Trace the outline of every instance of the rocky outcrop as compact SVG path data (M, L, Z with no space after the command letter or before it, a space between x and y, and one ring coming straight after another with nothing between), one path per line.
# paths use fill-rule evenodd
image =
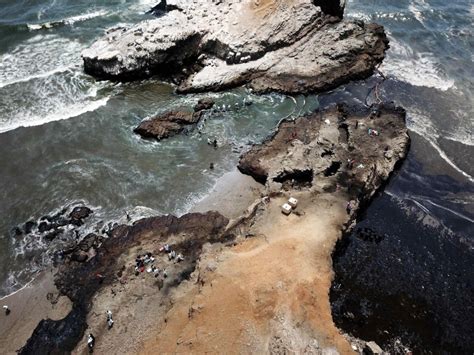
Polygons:
M71 231L83 225L85 221L93 212L90 208L80 205L82 206L68 206L53 214L43 216L36 221L32 220L28 221L22 226L18 226L14 227L11 234L26 237L36 238L40 236L47 241L50 242L64 233L66 229Z
M162 114L158 115L148 120L141 122L139 126L133 130L134 132L140 135L144 138L155 138L158 140L164 139L177 134L184 130L186 126L194 124L198 122L201 116L200 112L195 113L180 111L169 111Z
M277 91L290 93L313 92L327 90L350 80L367 77L383 59L388 42L382 27L374 24L365 24L359 21L341 21L342 4L338 1L280 0L241 1L227 0L212 2L203 0L185 1L176 0L175 4L181 11L171 11L156 19L145 21L130 28L114 28L82 53L85 71L96 77L115 80L133 80L154 75L177 83L179 92L196 92L225 89L246 84L258 92Z
M147 12L156 16L162 16L164 13L175 10L180 10L180 8L175 5L171 4L168 4L166 0L159 0L161 1Z
M205 99L200 99L194 108L194 112L198 112L200 111L207 110L211 109L214 105L215 104L214 100L213 100L209 98L203 98Z
M104 238L91 234L65 253L64 262L58 266L55 282L59 291L73 302L73 309L63 320L42 320L20 353L81 352L77 347L89 323L93 331L101 332L106 323L102 312L113 297L123 316L134 315L148 303L157 313L153 315L154 326L143 328L155 333L149 339L155 339L148 352L205 352L212 346L214 350L227 349L233 344L256 353L294 349L319 352L332 344L346 353L350 344L342 342L339 332L333 325L327 296L332 274L330 259L332 247L342 231L347 229L361 205L367 202L386 181L396 165L406 156L409 140L405 123L405 111L389 103L368 108L355 108L342 105L293 120L281 122L275 134L262 144L254 146L240 158L239 169L265 184L265 195L251 206L245 216L231 223L217 212L187 214L179 218L171 215L142 219L130 226L117 226ZM154 276L154 270L135 269L136 257L145 254L153 255L162 273ZM291 216L281 216L280 207L289 195L299 198L298 207ZM171 261L162 250L166 244L185 259ZM107 333L110 339L118 334ZM215 334L223 333L216 341ZM138 302L147 296L147 302ZM281 268L282 257L286 261ZM252 329L248 335L244 329Z
M175 266L174 272L169 271L169 276L163 280L161 286L156 292L169 292L170 287L175 287L185 280L194 269L204 243L222 242L233 237L224 235L224 231L229 220L216 212L209 212L205 214L193 213L185 215L179 218L171 215L144 219L136 222L133 226L118 226L110 233L110 237L104 240L100 248L96 250L95 256L84 262L68 261L60 265L55 278L55 282L61 294L68 296L73 303L73 309L64 319L55 321L49 319L41 321L26 344L19 352L25 354L67 353L73 350L82 337L87 326L87 315L91 306L92 298L100 288L123 281L122 276L133 274L133 260L137 255L129 256L132 262L128 265L124 260L131 249L140 245L155 255L160 254L159 247L168 242L175 252L185 254L185 259ZM97 241L97 236L89 235L72 252L87 250L95 245Z
M92 210L87 207L83 206L79 206L81 207L75 207L69 216L71 220L70 220L72 224L80 225L82 224L82 220L88 217L92 212Z
M207 98L203 99L200 99L194 108L194 112L178 111L169 111L155 116L150 119L141 122L139 126L133 130L134 132L140 135L144 138L154 138L159 140L173 136L183 131L187 128L199 122L205 110L212 108L214 104L214 100Z
M366 203L377 190L388 178L397 163L405 158L409 145L409 138L405 124L405 110L390 104L383 104L370 108L352 108L341 105L325 111L298 118L293 121L283 121L272 138L261 145L256 145L241 157L238 167L240 171L253 177L258 181L267 185L269 191L292 190L316 190L331 192L342 189L348 192L348 201L347 212L352 215L362 204Z
M373 355L378 355L383 354L383 351L378 344L373 341L369 341L371 342L367 342L363 352L364 354Z

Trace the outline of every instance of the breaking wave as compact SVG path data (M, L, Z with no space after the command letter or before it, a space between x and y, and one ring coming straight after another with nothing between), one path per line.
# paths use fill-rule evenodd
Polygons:
M435 88L444 91L448 90L454 86L454 81L446 76L433 54L428 52L422 53L416 53L409 47L393 38L391 38L390 49L387 53L387 57L379 69L386 75L416 86L421 86Z
M44 35L39 34L20 44L7 53L0 55L0 132L8 131L23 126L34 126L78 116L86 112L94 111L107 103L108 98L97 98L98 89L106 85L105 83L95 83L82 73L80 56L78 54L84 46L77 41L63 38L53 34Z
M429 4L424 0L414 0L409 4L408 8L410 12L420 23L424 24L425 20L425 14L429 12L432 14L433 10Z
M27 24L28 29L32 31L37 30L48 29L56 27L68 25L72 25L78 22L82 22L88 20L98 17L107 15L109 13L105 10L97 11L80 15L69 17L61 20L55 21L51 21L40 23L31 24Z
M424 115L420 113L416 112L409 112L407 116L407 125L410 130L416 133L425 139L437 152L442 159L455 170L459 173L466 177L470 182L474 182L474 178L469 174L457 166L447 155L439 146L437 140L440 136L438 131L433 125L430 119Z
M82 50L83 46L77 41L71 40L54 35L38 35L13 48L10 52L0 56L0 88L20 82L26 82L33 79L47 77L80 65L80 58L77 54Z
M48 114L44 116L31 114L32 115L25 114L19 119L9 124L0 127L0 133L12 130L21 127L25 127L38 126L50 122L68 119L79 116L85 113L94 111L101 107L106 105L110 97L108 97L97 100L93 100L85 103L83 102L79 102L70 106L62 107L57 110L53 110Z

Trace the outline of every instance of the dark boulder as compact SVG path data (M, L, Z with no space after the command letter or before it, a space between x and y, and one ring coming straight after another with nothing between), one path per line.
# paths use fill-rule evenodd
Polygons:
M86 320L87 314L84 308L74 305L72 311L64 318L60 320L42 319L27 342L18 352L20 354L67 354L72 352L82 337L87 325Z
M196 112L204 110L208 110L212 108L214 106L215 102L213 99L209 98L203 98L205 99L200 99L196 105L195 104L194 111Z
M58 228L43 236L45 237L42 237L48 241L52 241L53 240L64 231L63 230L62 228Z
M177 111L169 111L162 114L158 115L148 120L141 122L139 126L133 131L145 138L155 138L159 140L173 136L183 131L188 126L195 124L200 120L202 113L201 111L192 113L191 112Z
M77 250L71 254L71 260L73 261L80 262L84 262L88 259L88 255L87 252L81 250Z
M147 14L151 14L155 16L161 16L163 15L167 12L175 10L180 10L179 6L169 4L168 5L166 0L161 0L159 3L146 12Z
M24 230L25 234L29 234L37 225L38 224L34 221L30 221L32 220L28 221L24 224Z
M345 0L314 0L315 5L320 7L323 13L341 18L343 17L344 10L345 6Z
M16 236L22 235L23 233L23 232L20 227L16 226L17 227L13 227L11 231L11 235Z
M71 224L80 225L82 224L82 220L88 217L92 212L93 211L89 208L84 206L78 206L80 207L75 207L71 213L69 214L70 222Z
M77 249L87 252L88 251L92 248L97 248L101 242L102 238L94 233L90 233L84 237L77 245Z
M55 227L53 224L48 223L44 221L40 223L38 227L38 231L41 233L43 233L52 229Z

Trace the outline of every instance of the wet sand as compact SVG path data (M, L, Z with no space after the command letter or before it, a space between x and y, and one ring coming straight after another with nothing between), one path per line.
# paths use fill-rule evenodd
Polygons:
M1 305L8 305L12 312L8 316L2 311L0 325L0 349L2 349L2 354L15 354L26 342L39 322L43 319L49 318L55 320L61 319L68 314L71 308L71 302L67 297L59 295L53 281L53 273L49 270L41 273L30 283L22 289L15 293L5 297L0 300Z
M234 219L244 214L244 213L251 203L260 198L263 192L263 186L255 181L252 177L242 174L236 169L227 173L220 178L209 195L197 203L197 204L190 212L205 212L214 210L219 212L230 219Z

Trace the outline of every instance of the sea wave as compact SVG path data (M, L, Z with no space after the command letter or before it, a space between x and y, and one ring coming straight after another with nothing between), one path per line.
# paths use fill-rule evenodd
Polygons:
M428 52L422 53L416 53L407 45L391 37L390 48L387 54L387 58L380 67L381 72L390 77L390 76L413 85L435 88L444 91L454 87L454 80L448 78L436 60L434 54Z
M408 9L410 12L420 23L424 24L426 18L425 14L429 12L433 12L433 10L429 4L424 0L414 0L409 4Z
M109 14L108 11L102 10L97 11L80 15L69 17L61 20L38 23L27 24L28 29L32 31L46 29L50 29L56 27L68 25L72 25L78 22L82 22L88 20L98 17L104 16Z
M54 35L37 35L12 49L11 51L0 56L0 88L20 82L25 82L32 79L46 77L72 68L80 65L81 61L78 54L84 47L77 41L71 40Z
M24 115L19 119L0 127L0 133L12 130L21 127L25 127L38 126L50 122L68 119L79 116L87 112L92 112L101 107L106 105L110 97L106 97L100 99L87 102L80 102L66 107L62 107L57 111L55 111L45 116L29 115Z
M473 133L467 133L463 136L451 134L443 137L445 138L445 139L459 143L469 146L474 146L474 144Z
M438 144L437 140L440 136L439 132L434 126L430 119L422 113L418 112L409 111L407 117L407 125L410 130L416 133L425 139L436 151L443 160L455 170L462 175L467 178L470 182L474 182L474 178L469 174L457 166L448 156L441 148Z

